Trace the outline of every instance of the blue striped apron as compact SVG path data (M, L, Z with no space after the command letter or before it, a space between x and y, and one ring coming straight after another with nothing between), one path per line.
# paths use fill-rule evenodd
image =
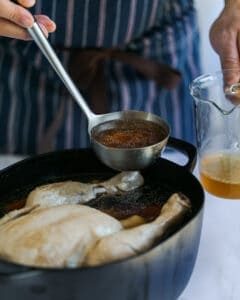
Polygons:
M146 78L128 65L111 60L106 63L104 71L108 84L107 96L108 94L109 111L113 111L129 109L148 111L161 116L170 124L172 135L195 143L195 132L192 100L189 94L188 86L192 79L200 74L199 48L199 38L196 21L196 14L192 0L54 0L50 1L38 0L32 11L35 14L45 13L57 22L57 31L49 37L53 46L84 48L92 47L108 48L117 47L123 50L129 50L144 57L168 64L182 72L182 80L176 89L169 91L159 86L153 81ZM26 154L39 153L57 149L87 147L89 142L87 130L87 121L81 110L71 98L51 68L34 43L0 38L0 152ZM63 63L67 68L69 60L69 52L60 51L59 56Z

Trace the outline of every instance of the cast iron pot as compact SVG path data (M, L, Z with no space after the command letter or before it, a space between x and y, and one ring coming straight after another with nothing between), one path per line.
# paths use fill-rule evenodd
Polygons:
M192 205L192 215L161 242L147 252L132 258L98 267L69 269L54 269L32 268L0 260L0 300L33 300L37 299L52 300L147 300L176 299L184 289L189 279L193 269L198 249L202 222L204 198L203 190L199 182L189 171L194 166L196 155L196 149L192 145L177 139L170 138L168 145L188 154L189 162L184 166L180 166L167 160L160 158L150 167L143 171L145 182L154 190L162 187L163 195L159 191L159 200L167 198L169 193L181 191L190 198ZM36 186L49 182L59 181L69 179L75 179L101 177L108 177L115 175L113 171L98 161L90 149L84 150L69 150L36 156L17 163L0 172L0 203L1 207L25 195Z

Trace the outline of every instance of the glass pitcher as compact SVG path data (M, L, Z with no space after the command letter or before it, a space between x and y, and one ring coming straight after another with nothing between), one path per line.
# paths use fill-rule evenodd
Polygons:
M216 196L224 198L235 199L240 199L240 103L240 84L238 83L240 78L240 70L223 70L225 71L204 75L197 78L192 82L190 89L195 102L195 113L199 162L200 180L207 191Z

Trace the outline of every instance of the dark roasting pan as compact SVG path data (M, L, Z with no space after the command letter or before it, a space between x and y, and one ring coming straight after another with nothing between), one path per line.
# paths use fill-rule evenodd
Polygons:
M197 179L189 171L195 166L196 150L194 146L180 140L170 138L167 145L187 154L189 160L185 166L180 166L167 160L160 158L150 167L142 172L145 179L145 186L125 197L117 196L114 200L120 209L126 205L137 207L143 206L150 200L153 205L165 202L171 193L181 192L188 196L192 204L192 211L191 216L176 228L162 241L149 251L132 258L98 267L70 269L54 269L32 268L19 265L0 260L0 300L33 300L38 299L77 300L145 300L176 299L186 286L192 272L197 254L202 223L204 196L203 190ZM99 162L91 150L85 149L83 150L69 150L40 155L26 159L11 166L0 172L0 213L4 213L18 199L22 199L36 186L46 183L66 180L68 179L85 181L95 179L107 179L116 173ZM99 205L106 210L113 205L113 200L108 197L102 197L99 202L93 201L89 204L95 207Z

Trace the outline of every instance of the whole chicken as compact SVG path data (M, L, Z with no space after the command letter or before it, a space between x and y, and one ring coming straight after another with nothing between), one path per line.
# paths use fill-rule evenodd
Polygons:
M135 216L121 222L114 218L96 209L80 204L67 204L48 207L37 204L32 206L27 206L19 210L13 211L3 217L0 221L0 258L29 266L54 267L96 266L136 255L150 249L155 242L160 240L171 227L183 219L190 209L190 202L185 196L176 193L171 196L163 206L159 216L152 222L140 225L142 222L141 217Z

